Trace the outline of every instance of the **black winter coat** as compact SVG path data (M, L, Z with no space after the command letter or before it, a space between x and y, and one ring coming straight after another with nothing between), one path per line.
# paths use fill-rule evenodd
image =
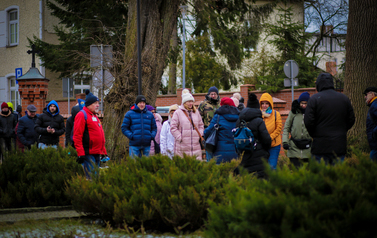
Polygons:
M11 111L9 109L8 114L3 114L2 110L1 112L0 110L0 138L10 138L14 137L15 133L15 129L17 122Z
M312 149L311 151L313 155L324 154L330 154L335 153L339 156L346 154L347 142L347 132L353 125L355 121L355 117L352 105L348 97L341 93L335 91L334 88L332 76L327 73L323 73L318 76L316 83L317 93L310 97L305 113L304 122L308 132L313 139Z
M74 120L78 112L80 111L80 107L78 105L73 107L72 106L71 112L72 116L69 117L66 122L65 137L66 138L65 142L65 146L68 147L70 144L73 148L74 147L73 138L73 132Z
M59 142L59 136L63 135L65 131L64 120L63 116L59 115L58 113L53 116L48 112L46 108L43 110L43 114L39 115L38 119L36 121L34 129L38 133L39 137L39 143L43 143L47 145L57 145ZM54 129L55 129L55 133L53 134L47 132L47 127L49 126Z
M258 178L265 178L263 159L267 160L269 157L269 150L271 146L271 139L270 135L267 130L266 126L262 118L262 113L260 109L247 107L240 112L239 118L236 124L237 128L239 126L242 120L246 121L249 129L251 129L257 143L256 149L253 151L244 151L242 159L240 165L244 168L250 173L257 173ZM238 172L238 167L235 171L236 175Z
M17 132L17 136L23 145L29 147L33 144L37 142L38 135L36 131L34 129L35 123L37 119L38 115L32 118L27 115L26 115L19 119Z

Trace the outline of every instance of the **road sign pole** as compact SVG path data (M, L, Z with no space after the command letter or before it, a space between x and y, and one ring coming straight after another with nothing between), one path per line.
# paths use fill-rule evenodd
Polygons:
M68 91L67 89L68 93L68 108L67 106L68 110L68 114L70 114L70 79L69 77L67 81L68 83L67 87Z
M290 62L290 68L291 74L290 72L291 76L291 87L292 99L292 103L294 100L294 84L293 79L294 81L293 72L293 64L292 60L288 61Z

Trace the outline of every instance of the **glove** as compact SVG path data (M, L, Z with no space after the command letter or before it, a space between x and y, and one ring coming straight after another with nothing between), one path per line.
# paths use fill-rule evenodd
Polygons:
M288 143L285 143L284 142L283 147L285 150L289 150L289 146Z
M77 163L82 164L84 162L85 158L85 156L78 156L78 158L76 160Z

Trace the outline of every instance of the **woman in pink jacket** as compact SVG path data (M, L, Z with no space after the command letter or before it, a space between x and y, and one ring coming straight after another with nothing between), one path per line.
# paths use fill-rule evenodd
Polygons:
M201 136L203 135L204 125L201 117L198 110L194 107L194 98L186 88L182 92L182 104L179 108L174 114L171 123L171 133L175 139L174 151L175 155L182 156L185 154L191 156L196 156L196 159L202 160L202 152L199 141L200 137L193 125L197 128ZM191 119L192 123L190 122L189 118Z

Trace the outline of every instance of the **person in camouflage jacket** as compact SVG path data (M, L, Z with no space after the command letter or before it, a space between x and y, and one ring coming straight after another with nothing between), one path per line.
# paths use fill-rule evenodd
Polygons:
M215 112L220 106L220 98L218 94L218 89L214 86L208 90L208 94L205 96L205 100L201 102L198 109L203 120L204 125L204 129L208 127L211 121L214 116Z

